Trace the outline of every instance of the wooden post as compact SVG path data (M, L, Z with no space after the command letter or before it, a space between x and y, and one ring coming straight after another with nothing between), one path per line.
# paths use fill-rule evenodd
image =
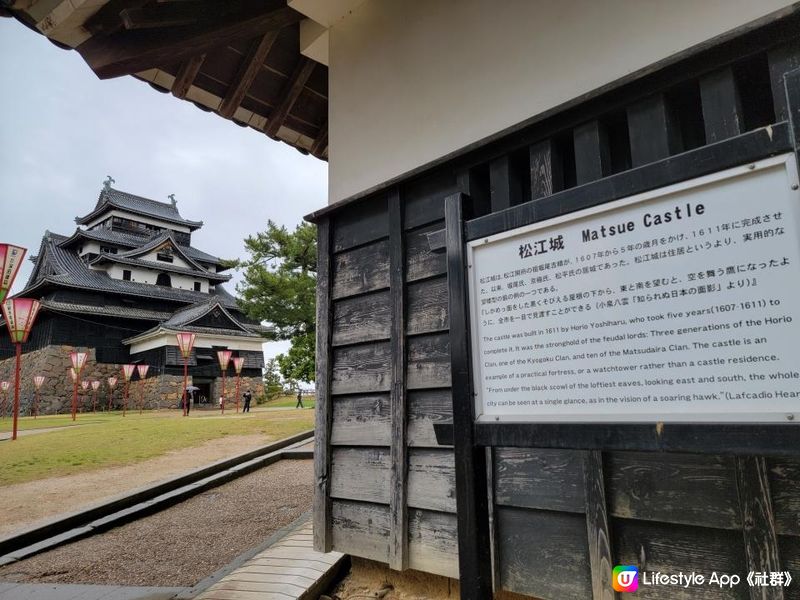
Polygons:
M790 129L790 138L798 163L798 168L800 168L800 68L785 74L784 82L785 88L786 108Z
M700 79L700 85L702 108L705 129L706 143L711 144L740 134L744 130L741 105L737 87L732 68L729 66L709 74Z
M764 457L749 456L736 458L736 476L748 571L761 572L780 572L781 568L767 469ZM783 587L757 587L750 587L750 600L784 600Z
M470 373L466 267L463 227L463 204L467 198L462 192L446 197L445 208L450 329L451 365L458 534L460 588L462 600L487 600L492 597L492 580L489 527L486 453L483 449L474 446L474 422L473 397Z
M573 134L577 185L583 184L603 178L611 173L611 158L607 132L603 124L596 120L584 124L575 128Z
M768 54L768 59L775 117L776 122L788 120L788 107L784 81L784 76L790 72L800 68L800 39L796 39L790 42L772 50Z
M663 94L657 94L629 106L627 110L629 136L631 151L632 166L635 167L666 158L681 151L680 131L675 121Z
M333 410L331 395L331 367L330 362L332 326L331 295L331 224L329 216L318 223L317 250L317 257L316 372L315 382L317 391L316 404L314 463L315 475L315 485L313 507L313 524L314 550L321 552L330 552L332 544L331 535L331 502L330 497L331 475L331 457L330 442Z
M531 200L533 200L551 195L564 188L563 168L562 159L553 140L549 139L530 146L530 153Z
M614 600L618 597L612 586L612 573L613 561L605 495L605 489L603 472L602 451L594 450L586 453L584 460L584 474L586 505L586 518L592 586L592 600Z
M496 212L510 207L519 204L523 201L523 195L521 182L511 163L511 156L505 155L492 161L489 166L490 190L490 198L491 212Z
M406 327L405 274L405 263L403 213L399 189L395 188L390 193L388 201L391 321L390 337L391 351L391 385L390 396L391 418L391 488L390 507L391 523L389 553L389 564L392 569L405 570L408 565L407 470L406 427L407 412L406 381L407 357L405 331Z

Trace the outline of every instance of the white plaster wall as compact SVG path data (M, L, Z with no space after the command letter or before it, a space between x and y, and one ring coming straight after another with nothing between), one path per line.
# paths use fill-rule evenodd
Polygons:
M157 258L158 251L154 251L136 258L147 261L152 262L156 265L161 264L170 264L173 266L185 268L190 268L190 265L185 261L177 254L173 254L173 263L163 263L163 261L159 261Z
M159 271L155 270L151 271L121 264L111 263L106 271L112 279L123 280L123 270L131 270L131 281L155 285ZM198 280L201 284L201 291L208 294L209 288L208 280L202 279L197 279L179 274L167 272L170 275L171 279L172 288L190 290L194 290L194 282Z
M203 334L197 336L195 343L195 348L211 348L216 346L232 350L246 351L263 351L262 341L258 339L250 339L233 336L217 335L212 336ZM171 333L157 333L153 335L139 340L132 344L130 349L131 353L137 353L166 346L175 346L175 334Z
M363 191L688 48L790 5L788 0L428 0L422 1L370 0L333 25L330 34L330 122L329 200L333 202Z

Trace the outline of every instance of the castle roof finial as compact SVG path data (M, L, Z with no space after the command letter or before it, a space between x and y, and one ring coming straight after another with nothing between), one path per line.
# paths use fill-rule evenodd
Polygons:
M110 190L112 182L113 183L115 183L115 180L109 175L107 175L107 179L103 182L104 190L106 191Z
M170 200L173 207L174 207L177 205L177 201L173 192L172 194L168 195L168 197Z

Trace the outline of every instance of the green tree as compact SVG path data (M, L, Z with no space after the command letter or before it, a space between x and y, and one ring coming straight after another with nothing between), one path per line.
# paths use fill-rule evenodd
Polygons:
M292 343L289 352L276 357L278 367L283 378L311 382L314 377L316 261L316 227L303 222L290 232L285 226L279 226L270 220L265 231L249 237L244 242L250 258L238 265L244 269L244 281L237 287L244 310L253 318L269 322L274 329L266 338L273 340L288 340Z
M265 366L264 378L265 394L267 401L274 399L282 395L284 386L281 377L277 360L273 358L268 360Z

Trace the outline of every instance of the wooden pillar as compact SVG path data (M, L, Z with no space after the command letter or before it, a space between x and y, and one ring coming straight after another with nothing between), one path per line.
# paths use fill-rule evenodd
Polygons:
M781 567L771 497L766 465L764 457L749 456L736 458L737 487L748 571L763 572L781 572ZM750 587L750 600L784 600L784 587L757 587Z
M332 547L331 532L331 502L330 497L331 475L331 451L330 444L332 421L331 375L332 321L331 299L332 273L331 265L332 241L331 222L328 216L318 223L317 244L316 348L316 404L314 461L315 481L313 508L313 524L314 550L321 552L330 552Z
M776 122L786 121L788 117L788 108L784 80L786 74L800 68L800 39L796 39L790 42L772 50L768 54L768 59L774 110Z
M729 66L706 75L700 79L701 102L707 145L741 134L744 129L741 105L738 91L732 68Z
M407 456L406 435L407 413L406 378L407 363L406 340L405 261L403 221L403 212L399 189L395 188L390 193L388 201L391 317L390 334L391 356L391 382L390 399L391 421L391 486L390 509L391 521L389 553L389 564L392 569L405 570L408 565L407 475Z
M474 444L474 402L470 374L466 265L463 228L463 205L467 198L464 194L459 193L446 197L445 204L450 331L453 418L459 560L459 575L462 600L489 600L492 596L492 577L489 526L486 453L483 448L476 448Z
M798 162L798 168L800 168L800 67L786 74L784 79L785 87L786 109L790 127L790 135L792 143Z
M609 531L602 458L602 450L588 451L584 458L584 476L586 503L586 519L592 586L592 600L615 600L618 596L612 586L612 577L613 559L611 549L611 537Z
M563 162L553 139L549 139L530 146L530 153L531 200L533 200L551 195L564 189Z
M519 178L519 175L513 167L510 155L505 155L492 161L489 166L490 190L490 198L491 212L496 212L521 203L523 199L522 183Z
M576 183L579 185L600 179L611 174L611 163L610 150L606 128L603 124L596 120L576 127L573 131L576 173Z
M627 107L628 129L631 152L632 167L636 167L663 159L680 152L682 147L679 129L666 100L664 94L657 94Z

